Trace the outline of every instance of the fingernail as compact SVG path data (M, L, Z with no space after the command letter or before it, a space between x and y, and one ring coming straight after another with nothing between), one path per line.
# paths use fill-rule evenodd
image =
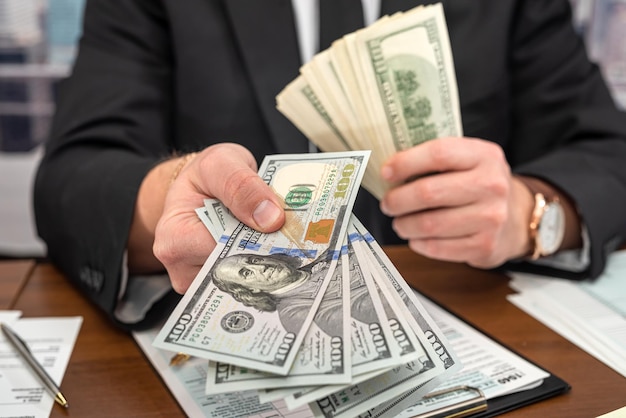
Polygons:
M382 200L379 206L382 213L388 216L390 216L389 212L384 200Z
M381 170L381 175L383 178L383 179L387 180L391 179L393 175L393 171L391 167L387 166L383 166Z
M274 224L281 214L281 209L277 206L270 200L265 200L258 205L253 213L253 219L261 228L266 229L274 225Z

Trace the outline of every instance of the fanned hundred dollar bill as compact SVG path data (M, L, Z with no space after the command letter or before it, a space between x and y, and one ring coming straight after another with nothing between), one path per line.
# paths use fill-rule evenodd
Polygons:
M387 369L417 358L419 342L415 335L404 331L407 327L401 316L395 312L367 270L362 271L350 242L345 238L341 256L333 277L294 364L288 376L280 376L222 363L211 363L207 374L206 393L213 394L239 390L296 387L314 384L316 389L322 386L352 383L352 376L359 376L376 370ZM335 391L326 389L304 397L296 390L293 396L285 398L289 407L293 409L310 402L317 393L321 396ZM206 199L204 208L199 208L197 212L221 213L232 219L232 215L220 207L220 202ZM337 335L342 324L346 327L343 335L330 336L323 330L328 328L324 323L333 324ZM213 222L218 226L226 224L212 215ZM339 293L336 286L344 286L344 291ZM222 235L219 231L216 240ZM349 334L348 340L342 337Z
M399 305L397 309L390 304L371 274L368 263L359 260L355 251L355 237L361 238L354 230L351 234L350 226L347 233L352 239L348 240L348 251L346 256L349 262L343 265L350 270L346 275L354 283L363 283L357 288L363 291L357 295L352 291L352 361L355 379L348 385L341 387L344 389L412 361L419 361L426 366L420 370L425 372L433 367L428 367L432 362L427 361L428 356L406 321ZM311 388L301 391L295 391L284 398L288 408L294 409L318 399L323 398L339 390L336 385ZM368 379L359 378L366 374ZM433 370L429 373L433 375L437 372Z
M369 150L352 152L296 155L278 155L265 157L258 173L284 202L284 209L288 213L286 225L279 231L269 234L260 233L240 223L223 234L216 247L155 339L154 345L159 348L186 353L211 360L281 375L288 374L334 272L351 212L369 156Z
M376 416L385 416L391 410L398 412L427 393L440 383L440 379L448 376L459 369L460 365L443 334L432 321L426 311L418 301L402 301L393 293L398 291L387 282L390 278L384 270L372 267L380 260L366 247L364 234L371 242L375 241L353 215L348 231L348 236L355 255L354 262L364 274L370 276L376 283L376 287L369 291L382 293L382 298L388 301L387 314L400 346L413 350L419 355L413 360L404 362L399 366L371 375L366 379L355 379L350 385L313 387L283 392L287 407L296 408L308 402L319 417L350 417L362 414ZM395 284L399 281L406 284L399 274L393 278ZM387 267L394 270L393 266Z
M376 410L380 410L382 404L394 399L400 400L407 391L417 392L421 397L438 385L436 378L446 373L446 369L442 363L438 361L437 354L432 346L428 342L423 330L407 324L409 315L407 309L398 309L393 312L397 321L405 327L407 331L411 329L420 340L418 344L420 355L418 359L407 362L384 373L367 380L351 386L345 387L333 393L315 400L310 405L316 416L325 417L354 417L361 414L378 416ZM354 225L358 220L353 216L349 228L349 237L355 249L359 265L366 271L374 277L379 289L392 304L403 307L389 291L385 282L388 277L382 276L380 271L372 269L372 254L363 250L364 241L361 234ZM286 403L291 406L300 405L287 398ZM422 307L417 315L429 316Z
M263 389L289 387L312 384L349 383L351 378L350 340L345 338L349 333L350 297L349 282L343 280L342 256L339 260L333 277L322 300L321 306L333 306L334 309L318 309L288 376L282 376L223 363L209 362L205 391L207 395L252 389ZM232 223L237 220L218 199L205 199L203 207L195 210L217 243L225 230L227 223ZM323 325L332 323L331 327Z
M397 304L406 308L404 311L412 329L419 336L423 336L422 344L431 347L435 355L432 361L449 373L460 369L460 363L457 355L450 347L449 343L442 332L417 298L408 284L402 277L393 264L373 237L356 217L352 216L350 225L362 238L357 254L362 254L362 258L369 260L370 270L387 295Z
M425 395L461 368L461 363L442 332L379 246L362 224L353 215L349 229L350 238L354 241L355 249L361 265L368 265L363 268L370 271L382 290L395 305L406 307L403 311L412 329L420 339L425 354L418 362L411 362L360 384L344 389L329 396L317 399L311 406L316 416L331 417L381 417L392 416L417 402Z

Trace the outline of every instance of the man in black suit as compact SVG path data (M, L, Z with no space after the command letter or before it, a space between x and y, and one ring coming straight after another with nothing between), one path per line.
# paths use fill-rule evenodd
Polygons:
M96 303L123 326L148 324L145 309L168 292L169 286L138 276L167 271L173 288L180 293L186 289L215 244L194 212L206 196L218 198L241 220L262 232L279 229L285 217L272 191L256 175L256 165L265 154L307 152L307 141L275 108L275 95L297 75L301 60L296 18L290 0L204 0L186 3L175 0L89 0L87 4L80 51L71 77L63 83L53 129L35 185L35 209L39 233L48 245L49 257ZM481 268L493 268L512 261L518 267L575 277L595 277L603 270L607 255L621 244L626 234L626 115L616 109L597 67L588 61L583 44L572 28L568 0L443 0L454 58L464 131L468 138L439 138L393 156L380 172L388 181L406 183L389 192L379 203L362 190L354 212L383 245L407 240L412 249L429 257L466 263ZM542 252L539 240L555 238L546 227L538 235L535 221L541 213L539 192L549 201L558 199L565 212L565 235L551 251ZM381 15L427 2L411 0L381 0Z

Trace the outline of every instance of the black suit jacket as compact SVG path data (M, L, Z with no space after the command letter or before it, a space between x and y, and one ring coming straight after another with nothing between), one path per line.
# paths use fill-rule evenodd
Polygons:
M79 55L70 78L62 84L53 129L35 184L35 211L39 233L48 245L49 257L95 302L109 314L114 310L120 293L120 273L137 190L148 169L175 150L191 152L222 141L236 141L248 147L260 161L265 154L306 152L306 139L275 108L275 95L299 73L299 52L290 0L199 0L191 2L176 0L89 0L87 4ZM597 67L587 60L583 43L573 30L568 0L443 0L455 64L465 134L500 143L514 171L546 179L566 192L576 201L592 242L590 269L579 276L597 276L603 269L606 257L626 236L626 116L615 108ZM355 213L382 244L400 242L379 210L377 201L361 191ZM411 0L382 0L383 14L429 2Z

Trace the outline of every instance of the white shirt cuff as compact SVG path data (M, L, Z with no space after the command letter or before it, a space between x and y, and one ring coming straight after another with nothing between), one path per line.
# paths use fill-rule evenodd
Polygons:
M144 319L146 314L153 305L161 299L171 290L171 286L168 274L136 276L129 277L127 262L127 256L125 253L122 265L120 291L118 297L118 302L114 314L115 318L121 322L129 324L137 323Z
M590 241L588 232L586 227L582 224L582 237L583 245L581 249L560 251L556 254L533 261L531 262L534 264L550 267L573 272L581 272L587 269L590 263Z

